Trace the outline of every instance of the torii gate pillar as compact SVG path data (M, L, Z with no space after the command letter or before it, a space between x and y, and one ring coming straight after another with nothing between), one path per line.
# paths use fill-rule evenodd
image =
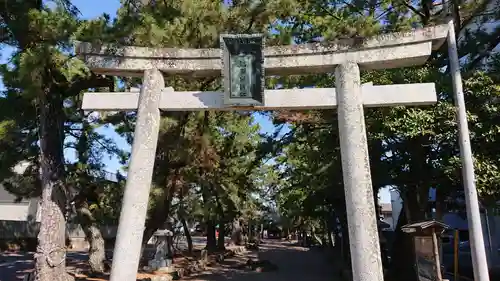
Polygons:
M159 70L155 69L144 70L144 77L138 104L137 120L135 129L130 161L125 189L122 201L122 208L119 221L113 259L120 262L112 262L111 280L128 280L135 279L139 262L142 245L144 225L146 219L152 178L158 140L160 121L160 114L159 107L161 92L165 85L163 75Z
M354 62L347 62L336 67L335 73L337 94L338 120L341 154L344 187L352 266L353 280L360 281L383 281L383 274L376 214L371 177L362 95L361 91L360 72L358 64Z

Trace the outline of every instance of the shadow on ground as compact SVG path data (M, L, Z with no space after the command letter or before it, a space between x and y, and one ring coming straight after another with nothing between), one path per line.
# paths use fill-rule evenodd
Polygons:
M223 281L227 280L246 281L286 281L290 280L299 281L306 281L313 280L318 281L339 279L338 275L334 272L333 267L328 265L322 253L318 251L295 246L285 242L277 241L268 241L268 243L260 245L258 256L259 260L266 260L277 266L277 270L266 272L256 272L246 268L241 268L249 257L257 258L257 254L253 253L249 255L239 255L225 261L216 269L208 269L207 272L186 278L186 280L197 281Z
M24 276L30 272L32 272L34 267L33 258L33 252L0 252L0 281L12 281L23 280ZM69 268L80 267L83 263L86 267L87 254L84 252L69 252L67 255L68 259L67 266Z
M324 254L317 250L312 250L288 243L280 241L269 241L261 245L258 252L251 252L243 254L238 254L225 260L219 264L199 274L184 278L184 280L199 281L223 281L227 280L242 281L286 281L290 280L299 281L307 281L312 280L317 281L336 280L340 279L333 269L332 265L327 264ZM23 280L24 275L33 270L33 253L14 253L4 252L0 254L0 281L14 281ZM266 260L277 266L277 270L266 272L257 272L245 266L249 258L253 259ZM83 252L70 252L68 255L68 267L79 267L78 264L84 263L88 256Z

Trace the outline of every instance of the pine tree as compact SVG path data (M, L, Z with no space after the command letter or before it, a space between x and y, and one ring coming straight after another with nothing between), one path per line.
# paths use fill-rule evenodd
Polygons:
M70 40L78 31L77 9L68 1L59 0L50 9L43 1L0 1L0 25L3 43L15 49L10 61L12 65L2 65L3 80L6 90L1 100L1 107L6 109L2 114L1 122L2 134L1 144L12 149L0 152L3 179L7 178L11 191L21 197L41 196L41 218L37 249L35 256L35 279L43 281L73 279L66 272L65 227L68 203L72 199L73 193L66 180L66 173L64 157L64 143L66 132L67 113L65 107L65 102L88 88L109 85L109 80L90 74L79 60L69 56L67 50L71 48ZM22 160L29 160L31 165L24 174L21 182L9 169ZM11 101L20 107L13 108Z

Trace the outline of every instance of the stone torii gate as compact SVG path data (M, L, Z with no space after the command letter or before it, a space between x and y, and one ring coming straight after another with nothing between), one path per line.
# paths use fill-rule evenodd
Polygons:
M251 107L254 110L291 109L321 109L338 108L341 155L348 218L353 281L383 281L383 275L369 162L363 107L433 104L437 101L434 83L420 84L374 86L370 84L360 85L360 69L383 69L404 67L423 64L434 50L440 47L448 35L448 25L440 25L405 33L395 33L359 40L355 39L343 40L334 43L268 47L263 52L265 57L264 66L266 75L279 75L335 72L336 88L265 90L263 106ZM86 110L111 111L138 110L138 115L128 175L119 223L111 274L111 281L135 281L141 251L141 246L158 136L160 111L233 110L241 108L224 105L224 93L214 92L180 92L165 87L163 75L182 75L194 77L221 76L221 51L217 49L163 49L159 48L95 46L89 43L78 43L76 50L93 72L100 74L144 78L140 92L108 93L85 93L82 108Z

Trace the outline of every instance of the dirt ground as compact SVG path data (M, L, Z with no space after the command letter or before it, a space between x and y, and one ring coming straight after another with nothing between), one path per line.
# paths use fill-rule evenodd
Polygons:
M261 244L258 253L248 253L244 255L238 255L233 258L226 260L215 268L211 269L207 272L186 278L185 280L198 281L224 281L228 280L239 281L287 281L291 280L296 281L307 281L312 280L317 281L338 280L338 274L334 272L333 266L328 265L325 258L321 253L316 250L310 250L306 248L294 246L287 242L267 240L265 244ZM245 262L249 258L257 258L260 260L267 260L277 266L277 270L268 272L257 272L238 268L238 265Z
M338 274L334 273L333 266L327 264L326 259L318 250L310 250L306 248L294 246L288 242L269 240L260 245L259 251L251 251L226 258L223 262L215 264L198 274L182 278L182 280L201 281L223 281L227 280L240 281L282 281L287 280L301 281L312 280L316 281L331 280L338 280ZM0 281L13 281L22 280L24 275L32 270L32 253L2 253L0 257ZM75 273L78 281L100 281L109 280L109 275L102 278L89 278L77 273L86 267L86 253L68 253L68 271ZM269 272L259 272L252 270L245 266L248 259L259 260L267 260L272 264L277 266L277 269ZM151 276L148 274L138 274L138 280Z

